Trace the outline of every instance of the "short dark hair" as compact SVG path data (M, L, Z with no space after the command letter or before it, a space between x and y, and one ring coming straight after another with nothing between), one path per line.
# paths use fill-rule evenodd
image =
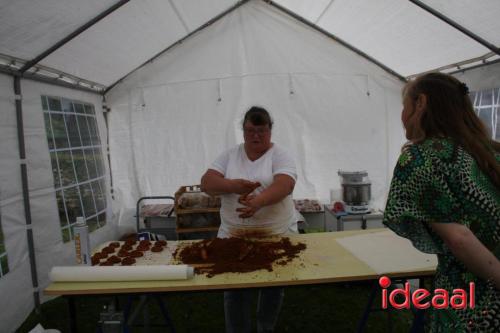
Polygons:
M245 114L243 121L243 126L247 121L254 125L258 126L263 125L268 125L270 129L272 129L273 121L268 111L262 107L254 106L252 106Z

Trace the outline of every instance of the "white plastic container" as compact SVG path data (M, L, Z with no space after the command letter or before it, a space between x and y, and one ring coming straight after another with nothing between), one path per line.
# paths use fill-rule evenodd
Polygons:
M85 222L84 217L77 217L76 223L73 229L74 234L76 261L78 265L84 265L91 266L90 247L88 227Z

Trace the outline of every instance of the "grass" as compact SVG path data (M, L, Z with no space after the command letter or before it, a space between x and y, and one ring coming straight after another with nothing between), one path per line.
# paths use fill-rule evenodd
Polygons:
M287 287L285 291L285 298L275 332L354 332L363 312L371 290L372 282L357 282L322 285L300 286ZM223 298L222 292L218 291L209 292L171 293L161 295L178 332L205 332L209 333L224 332L224 321ZM27 332L40 322L44 328L54 328L67 333L69 328L67 301L60 297L41 305L41 314L32 313L18 330L19 333ZM85 296L78 299L77 304L77 319L79 333L97 332L99 315L105 305L111 301L112 296ZM388 332L387 313L379 311L370 313L365 332ZM409 311L393 311L392 318L393 332L408 332L413 318ZM151 324L164 324L157 303L151 302L150 306ZM127 297L122 295L117 298L122 309L127 300ZM168 332L165 327L153 327L150 332ZM374 307L380 306L380 294L374 301ZM140 332L144 330L139 327L135 327L130 332ZM142 315L138 315L138 321L143 320Z

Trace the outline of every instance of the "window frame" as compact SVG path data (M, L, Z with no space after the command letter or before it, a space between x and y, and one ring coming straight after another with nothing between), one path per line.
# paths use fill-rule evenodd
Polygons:
M106 197L105 170L105 158L94 105L90 103L60 96L41 95L42 110L44 114L45 127L51 161L59 219L59 226L64 244L74 239L73 228L76 222L76 216L83 216L89 225L90 232L103 227L107 222L106 214L108 202ZM70 200L76 200L76 209L69 208ZM56 118L60 122L57 126L58 134L54 131ZM73 142L76 137L78 143ZM71 163L70 167L66 164Z

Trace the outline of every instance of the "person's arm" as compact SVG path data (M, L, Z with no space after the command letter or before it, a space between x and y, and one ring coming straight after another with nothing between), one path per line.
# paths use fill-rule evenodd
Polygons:
M491 280L498 290L500 287L500 262L477 238L468 227L457 223L431 223L432 228L443 240L454 256L460 260L473 274L485 280Z
M244 179L229 179L225 178L223 174L217 171L212 169L208 169L202 177L201 182L201 190L205 192L210 195L227 194L227 193L246 194L252 192L256 188L260 186L260 183L256 182L249 181Z
M238 208L237 211L243 213L239 216L242 218L247 218L253 216L257 210L265 206L268 206L280 202L287 196L292 193L295 185L295 180L291 176L284 174L278 174L273 177L273 183L258 195L242 195L239 201L246 207Z

